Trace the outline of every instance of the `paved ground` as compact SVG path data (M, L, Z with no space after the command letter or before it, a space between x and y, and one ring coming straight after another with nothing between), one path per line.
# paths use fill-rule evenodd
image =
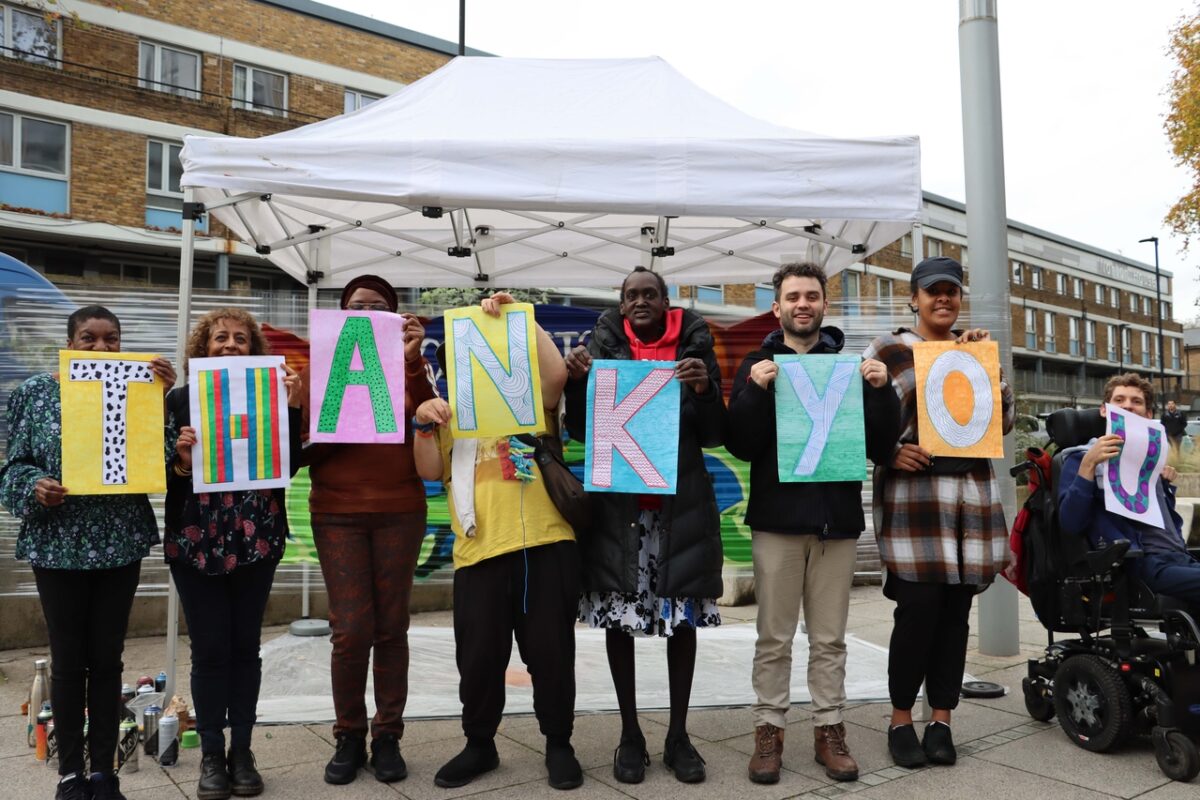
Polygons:
M812 760L811 725L803 705L791 710L785 746L785 773L776 786L756 786L745 778L754 725L746 709L701 710L690 714L691 737L708 763L708 781L691 787L676 782L661 764L662 740L666 730L666 713L648 712L641 716L653 760L644 783L633 786L616 783L611 772L611 758L620 730L615 713L578 717L574 744L587 775L583 787L569 796L577 798L740 798L831 798L846 794L891 800L940 797L1070 799L1104 797L1193 800L1200 795L1200 785L1171 783L1158 771L1149 742L1138 742L1116 754L1091 754L1072 745L1057 726L1032 722L1025 713L1019 687L1026 658L1039 654L1046 637L1026 603L1021 606L1021 654L1002 658L980 655L973 636L967 671L1009 687L1010 694L1002 699L964 701L955 717L954 731L960 754L959 765L910 771L891 766L886 749L886 704L859 704L847 711L848 739L862 770L859 782L835 785ZM391 785L378 784L367 772L346 788L327 786L320 776L332 749L328 726L278 726L257 729L254 748L267 785L265 797L351 800L357 798L547 798L564 796L546 786L542 756L543 740L532 717L506 717L497 741L502 767L474 783L456 790L438 789L431 780L438 767L462 747L461 731L456 720L419 720L408 723L402 748L411 772L407 780ZM18 712L31 679L33 659L45 652L23 650L0 652L0 765L4 767L3 798L52 798L54 775L35 761L24 740L25 722ZM198 750L184 750L177 766L164 769L142 758L140 771L122 778L123 787L130 800L194 798L199 758ZM861 638L887 646L892 608L876 586L854 588L849 629ZM130 640L126 649L127 676L158 672L165 652L162 637ZM755 606L722 609L728 624L753 624ZM448 612L421 614L416 625L449 624ZM704 650L701 636L699 669L703 669ZM180 674L186 682L187 666L183 661Z

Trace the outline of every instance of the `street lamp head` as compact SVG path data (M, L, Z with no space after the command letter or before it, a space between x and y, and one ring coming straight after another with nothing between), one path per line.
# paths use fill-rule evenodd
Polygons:
M1139 244L1140 243L1154 242L1156 245L1159 241L1157 236L1150 237L1139 240Z

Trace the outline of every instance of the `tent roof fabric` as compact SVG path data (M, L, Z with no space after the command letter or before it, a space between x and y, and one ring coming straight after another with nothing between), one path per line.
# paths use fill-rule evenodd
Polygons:
M798 257L823 262L831 274L901 236L920 215L919 143L915 137L844 139L803 133L754 119L701 90L659 58L608 60L538 60L462 57L391 96L352 113L258 139L187 136L182 181L228 227L302 282L314 270L322 273L319 286L340 286L356 274L371 271L389 276L398 285L611 286L639 262L658 270L672 283L697 284L764 281L782 259Z

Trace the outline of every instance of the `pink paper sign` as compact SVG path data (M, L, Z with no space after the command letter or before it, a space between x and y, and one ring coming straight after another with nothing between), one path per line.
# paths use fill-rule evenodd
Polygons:
M405 441L405 419L403 317L390 312L315 310L310 312L310 441L328 443L400 443Z

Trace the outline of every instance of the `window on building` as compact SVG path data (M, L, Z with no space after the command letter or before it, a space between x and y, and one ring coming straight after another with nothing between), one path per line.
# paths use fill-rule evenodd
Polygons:
M969 267L969 250L965 245L960 248L960 256L959 260L961 265L965 268Z
M858 301L861 294L861 274L847 270L842 271L843 289L843 303L844 313L848 316L856 316L860 314L860 305Z
M1160 310L1161 318L1165 320L1170 320L1170 303L1167 301L1161 301L1160 306Z
M1141 362L1142 366L1150 366L1152 361L1152 349L1150 345L1150 336L1148 332L1143 331L1141 334Z
M54 213L68 213L69 131L67 124L9 113L0 113L0 203Z
M1014 260L1011 264L1011 279L1013 284L1018 285L1022 284L1022 263Z
M150 140L147 149L147 193L183 198L180 183L182 168L179 158L182 146L172 143Z
M1056 292L1061 296L1065 296L1067 289L1067 277L1060 273L1055 274L1055 284Z
M1138 295L1130 292L1130 306L1129 308L1130 312L1136 313L1138 310Z
M175 94L198 100L201 84L201 58L199 54L151 42L141 41L139 47L139 87Z
M1034 289L1042 289L1042 268L1035 266L1030 266L1029 269L1030 287Z
M894 280L889 278L878 278L878 305L883 308L888 309L892 307L894 299Z
M906 258L912 258L913 254L913 235L909 233L903 236L900 241L900 256Z
M1119 308L1120 304L1119 291L1115 288L1110 288L1110 305L1114 308Z
M1123 363L1132 363L1132 341L1131 330L1127 327L1121 327L1121 334L1122 352L1121 359Z
M1083 298L1083 281L1079 278L1075 277L1071 279L1072 291L1072 295L1074 298L1081 299Z
M774 300L774 290L772 284L755 284L755 307L757 311L764 312L772 309Z
M1070 355L1080 355L1080 320L1071 316L1068 320L1068 346Z
M723 288L721 286L704 285L696 287L696 299L700 302L716 304L720 304L724 302Z
M350 113L381 99L381 97L349 89L346 89L344 99L344 113Z
M1096 344L1097 332L1097 323L1092 320L1087 320L1084 325L1085 329L1085 353L1088 359L1095 359L1097 352Z
M1044 326L1043 339L1045 353L1056 353L1055 330L1055 313L1047 311L1044 314Z
M1035 309L1027 308L1024 311L1025 335L1025 349L1032 351L1037 350L1036 319L1036 313Z
M8 6L0 6L0 44L3 48L3 55L49 66L59 66L61 31L59 20L48 20L45 14L31 10L23 10Z
M1180 340L1176 338L1171 338L1171 369L1176 370L1180 370Z
M1142 313L1148 316L1152 314L1152 299L1148 296L1142 296Z
M1117 327L1112 324L1106 324L1107 350L1107 360L1111 362L1118 362L1117 331Z
M287 102L287 77L281 74L270 72L257 67L235 64L234 69L234 107L280 116L286 116Z
M1097 283L1094 287L1095 301L1096 304L1103 305L1106 299L1105 294L1105 288Z
M926 237L925 241L926 257L937 257L943 254L942 242L939 240Z

